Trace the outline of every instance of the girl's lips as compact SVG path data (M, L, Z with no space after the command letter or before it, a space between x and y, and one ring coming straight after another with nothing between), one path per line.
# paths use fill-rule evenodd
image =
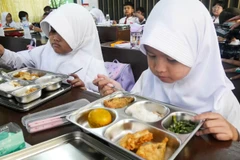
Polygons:
M52 47L53 47L56 48L54 47L59 48L60 46L60 45L55 43L52 43Z

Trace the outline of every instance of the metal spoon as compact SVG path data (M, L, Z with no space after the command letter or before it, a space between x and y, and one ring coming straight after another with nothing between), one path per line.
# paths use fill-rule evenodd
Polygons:
M81 68L67 75L69 76L76 73L84 68Z

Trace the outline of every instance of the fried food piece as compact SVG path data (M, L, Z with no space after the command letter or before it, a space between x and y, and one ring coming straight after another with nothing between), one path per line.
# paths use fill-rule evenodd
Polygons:
M134 98L132 97L116 97L118 98L114 98L107 100L104 101L104 106L110 108L115 108L115 109L124 107L130 104L134 101Z
M151 143L146 143L140 146L140 147L136 153L138 155L143 158L147 160L164 160L166 150L166 146L168 141L168 139L166 136L163 141L160 143L155 143L149 142Z
M137 132L133 134L129 133L123 137L120 141L120 145L125 148L129 150L134 150L139 148L143 143L151 141L153 138L153 134L151 133L147 130L143 130L138 132Z
M37 90L37 88L31 88L24 93L29 94Z
M19 72L15 75L14 76L14 77L19 78L25 80L32 80L36 79L40 77L37 73L23 72L19 71L21 72Z
M20 86L22 85L17 82L14 81L10 82L11 85L15 87L22 87Z

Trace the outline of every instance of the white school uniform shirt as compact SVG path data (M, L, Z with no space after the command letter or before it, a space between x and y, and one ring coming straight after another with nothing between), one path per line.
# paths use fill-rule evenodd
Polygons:
M80 68L84 68L82 70L76 73L79 77L85 84L88 89L95 91L97 91L97 87L91 83L97 76L97 74L101 74L108 75L105 68L101 50L98 33L95 24L91 15L86 9L79 5L75 4L67 4L63 5L49 14L41 23L41 28L46 35L49 36L50 26L52 26L56 31L69 45L73 50L69 53L63 55L56 53L49 42L45 45L35 48L30 51L12 52L6 49L1 59L2 62L16 69L24 67L31 67L39 69L58 73L69 74L75 71ZM80 15L78 16L71 16L73 15Z
M140 23L137 17L129 16L131 17L127 17L129 18L125 17L124 17L119 20L119 24L124 24L124 23L126 19L127 18L126 25L127 24L139 23L138 24Z
M213 22L215 24L219 24L219 17L212 16Z
M143 73L135 85L132 91L141 95L178 106L184 109L199 113L208 112L210 111L219 113L229 121L234 126L240 131L240 123L239 119L240 115L240 106L235 96L233 95L232 90L234 87L230 80L227 78L222 65L216 32L208 11L202 3L197 0L185 0L181 1L177 0L161 0L156 4L146 22L142 38L140 44L140 50L146 55L146 51L143 45L147 45L156 49L171 57L177 61L191 68L190 72L184 78L173 83L164 83L148 69ZM165 16L167 12L169 16Z

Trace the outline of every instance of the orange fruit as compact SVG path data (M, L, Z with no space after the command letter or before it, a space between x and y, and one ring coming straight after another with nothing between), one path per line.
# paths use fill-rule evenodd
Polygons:
M90 127L95 128L102 127L107 125L111 123L112 122L112 118L111 114L108 110L101 108L96 108L98 109L93 109L88 115L88 122L90 126Z

